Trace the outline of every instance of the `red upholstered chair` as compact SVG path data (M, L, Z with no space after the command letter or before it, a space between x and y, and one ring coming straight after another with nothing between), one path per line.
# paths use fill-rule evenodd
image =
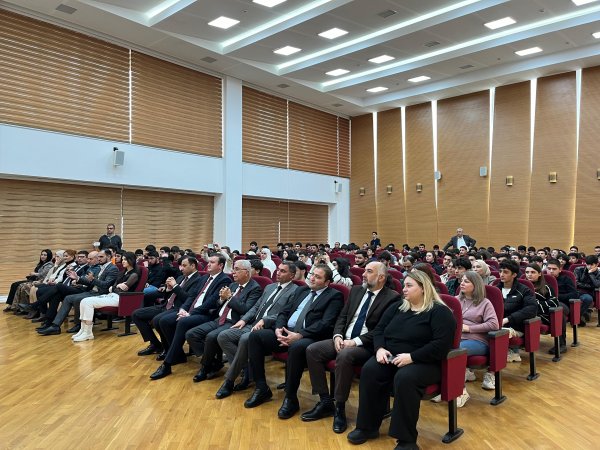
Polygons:
M581 319L581 299L570 299L568 305L570 310L569 315L569 321L571 324L573 331L573 342L570 346L575 347L579 346L578 335L578 327L580 323ZM566 270L561 270L560 274L563 274L570 278L577 287L576 277L572 271Z
M562 334L563 308L561 307L550 308L550 325L541 324L541 333L546 335L549 334L554 338L554 342L555 354L553 358L553 362L557 362L561 360L560 351L559 339ZM546 283L550 288L554 296L558 296L558 284L556 278L548 274L543 274Z
M98 308L98 311L106 315L107 317L107 327L100 331L105 331L117 329L117 327L113 327L113 317L121 316L125 318L125 332L117 335L120 337L130 335L137 333L131 331L131 317L134 311L142 306L144 297L143 290L148 278L148 270L145 266L140 266L140 277L136 286L132 291L124 292L119 295L119 305L115 307L109 306Z
M389 274L394 278L400 280L400 281L403 280L404 276L403 275L400 271L396 270L389 270L388 273Z
M348 300L350 293L350 288L344 285L335 283L331 283L329 286L332 288L337 290L342 293L344 300L344 304L346 304Z
M467 361L467 367L474 369L485 369L494 373L495 379L495 396L489 403L495 406L503 402L506 398L502 392L502 378L501 370L505 368L507 364L507 358L509 339L509 331L501 328L498 330L488 332L489 342L489 354L485 356L468 356ZM504 302L501 291L496 286L485 285L486 296L494 307L499 324L502 323L504 312Z
M569 272L574 272L575 269L579 267L585 267L585 263L578 263L576 264L571 264L568 269Z
M304 281L300 280L292 280L293 283L300 287L306 286L308 284Z
M253 276L252 279L256 281L256 282L262 287L260 288L264 290L267 285L272 284L272 280L268 277L260 276Z
M402 295L403 291L403 287L401 281L395 278L392 278L392 280L394 284L395 287L394 288L395 291Z
M276 255L272 254L271 257L277 268L281 263L282 263L282 261L280 257Z
M356 267L351 267L350 270L352 274L357 276L362 277L363 274L365 270L364 268Z
M489 259L486 259L485 261L488 266L493 267L497 270L499 269L499 265L498 261L493 260Z
M351 273L350 277L352 280L354 286L358 286L362 285L362 278L356 275L352 274Z
M438 280L437 279L434 283L434 284L436 288L439 292L441 294L449 295L449 293L446 285L440 281Z
M498 277L500 276L498 271L496 270L491 270L490 268L490 274L496 277L496 278L500 278Z
M273 282L273 283L277 282L277 277L278 269L277 269L272 273L271 277L270 277ZM278 263L277 268L279 265Z
M240 260L245 260L246 258L246 256L244 255L239 255L234 257L234 262Z
M271 271L268 269L263 267L263 269L261 271L260 276L271 279Z

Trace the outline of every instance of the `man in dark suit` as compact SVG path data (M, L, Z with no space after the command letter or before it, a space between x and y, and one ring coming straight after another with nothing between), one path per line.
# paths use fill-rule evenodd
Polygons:
M189 296L176 315L170 314L166 315L158 321L157 328L164 340L162 341L168 345L168 350L160 354L156 359L164 361L150 377L153 380L164 378L172 373L171 366L188 361L183 350L186 332L190 329L207 322L214 318L218 307L219 293L222 288L231 284L231 280L223 271L226 260L222 254L215 254L208 259L207 272L200 280L200 291L196 297Z
M297 394L302 374L306 364L306 348L314 342L331 337L336 319L343 306L343 295L329 286L334 274L326 264L316 264L310 279L310 286L297 289L295 295L278 316L274 327L260 330L250 333L248 345L250 367L256 383L255 391L244 405L248 408L256 407L273 396L266 382L264 363L264 356L276 351L281 352L287 350L289 355L286 367L286 395L282 405L278 412L278 418L285 419L292 417L299 409Z
M217 340L219 333L229 329L235 323L255 305L262 295L262 287L250 277L251 263L247 260L240 260L235 262L233 272L234 282L228 287L222 288L220 292L217 318L188 330L186 338L193 352L198 356L202 355L201 368L193 378L193 382L200 382L214 377L223 366L221 355L222 351Z
M314 394L318 394L320 399L313 409L301 415L302 421L313 421L334 415L333 430L337 433L343 433L347 427L345 411L345 403L348 399L354 374L354 366L364 364L374 353L372 332L386 309L401 299L397 292L386 287L387 267L382 262L371 262L366 267L363 277L363 286L353 286L349 298L335 324L333 338L311 344L306 351L307 362ZM330 394L326 376L326 365L331 359L336 359L335 378L335 389L333 398Z
M145 342L149 342L149 346L138 352L139 357L163 352L166 347L166 340L160 341L154 333L153 328L158 329L160 320L167 315L177 316L177 312L190 297L196 298L202 286L200 283L202 276L197 272L198 261L193 256L183 257L180 266L183 275L176 280L172 276L166 280L165 291L165 296L168 300L162 304L137 309L133 314L132 318Z
M233 384L243 368L247 366L248 356L248 339L251 332L272 327L275 323L277 316L293 296L298 286L292 282L296 274L296 267L294 263L285 261L278 266L277 277L277 282L266 286L260 300L236 323L229 329L220 333L217 339L220 347L227 356L229 368L225 375L225 381L216 394L217 398L221 399L230 396L234 390L242 390L248 387L249 380L249 371L245 370L242 382L238 385Z
M451 246L454 249L459 249L462 245L469 249L475 246L476 240L469 236L464 234L462 228L457 228L457 234L450 239L448 243L444 247L443 249L445 253Z
M100 250L97 257L100 270L96 277L90 272L85 276L69 275L77 284L87 286L88 290L79 293L68 295L64 298L62 305L52 323L47 327L37 331L41 335L49 335L60 334L61 331L60 326L67 316L71 308L74 307L75 318L76 322L74 327L69 330L71 332L76 332L79 325L79 305L82 300L87 297L107 294L115 281L119 273L118 269L110 260L112 255L110 250Z

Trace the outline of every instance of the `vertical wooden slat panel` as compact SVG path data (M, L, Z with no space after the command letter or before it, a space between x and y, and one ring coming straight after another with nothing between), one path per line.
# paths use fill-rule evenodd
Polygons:
M350 149L350 129L351 125L350 120L338 117L338 130L339 164L339 171L338 175L349 179L351 175L350 164L351 166Z
M587 253L592 253L595 245L600 245L600 238L598 234L598 213L600 209L600 182L597 178L597 171L600 167L600 160L598 156L598 144L600 140L600 66L583 70L582 77L581 96L580 133L577 175L575 231L574 243ZM559 183L563 181L561 176Z
M273 249L279 241L280 201L273 201L243 198L242 205L242 247L240 251L244 252L248 250L250 241L256 241L259 246L266 245Z
M304 244L308 243L327 243L328 239L328 205L323 205L292 202L280 202L280 221L282 225L280 238L282 242L295 242L299 241Z
M488 244L498 248L508 243L516 245L528 243L529 215L529 196L531 179L530 160L530 81L497 88L495 94L493 142L492 153L492 167L489 213L489 235ZM506 186L506 176L514 176L514 186Z
M567 248L572 244L573 230L573 217L575 206L576 160L576 85L575 73L571 73L538 79L537 85L534 142L533 166L531 188L529 223L529 244L537 247L547 245L552 247ZM549 172L558 172L558 183L552 184L547 180Z
M479 167L485 166L489 167L489 91L448 99L438 102L438 166L443 178L438 184L438 239L440 243L455 234L457 226L464 228L465 233L477 239L479 246L487 243L489 179L479 176Z
M399 246L406 241L406 223L404 199L403 177L402 140L401 111L400 108L378 113L378 130L377 134L378 146L377 156L378 178L377 198L378 232L384 246L389 243L394 243ZM387 186L392 186L392 194L387 194Z
M367 114L352 118L352 128L351 165L352 177L350 183L350 239L359 245L363 242L369 242L371 238L371 232L377 230L377 222L374 175L373 138L373 118L371 114ZM359 188L365 188L365 196L359 196Z
M406 217L407 241L411 246L420 243L424 243L429 247L437 243L437 213L435 201L434 183L433 138L432 109L430 102L419 105L406 107L406 147L405 151L406 177ZM417 183L423 184L423 190L419 194L416 190Z

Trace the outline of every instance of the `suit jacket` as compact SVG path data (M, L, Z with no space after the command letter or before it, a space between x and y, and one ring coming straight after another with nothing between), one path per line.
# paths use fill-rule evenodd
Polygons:
M111 263L108 263L108 265L97 278L95 278L91 281L87 280L87 278L82 277L78 280L78 284L82 284L88 286L91 290L93 287L97 287L100 294L106 294L110 291L107 290L113 285L119 274L118 267Z
M213 280L209 287L206 291L203 300L201 304L190 311L190 315L201 315L214 316L218 307L219 291L225 286L229 286L231 283L231 279L221 271ZM199 281L198 289L194 294L190 293L185 303L181 308L188 312L210 276L209 274L204 274Z
M396 303L401 299L400 295L395 291L387 287L383 287L374 300L367 314L365 322L368 332L359 336L364 347L373 350L373 331L383 314L391 304ZM341 335L344 340L346 332L356 313L362 299L367 289L361 286L354 286L351 291L348 302L345 304L336 322L334 329L334 335Z
M261 310L263 306L277 289L278 283L269 284L265 288L261 298L257 301L253 307L249 309L247 313L242 316L241 320L247 323L255 323L262 319L264 320L265 328L270 328L274 325L278 315L292 297L298 286L291 281L279 294L275 302L271 306L268 315L263 318L257 317L257 313Z
M250 279L239 295L235 296L229 301L228 305L231 309L232 322L235 323L254 306L261 297L263 291L260 285L255 280ZM238 289L239 285L236 281L229 286L233 294ZM219 301L217 307L216 315L222 306L222 305Z
M334 324L343 306L343 297L342 293L328 286L313 302L304 319L304 326L299 332L303 337L318 340L323 340L332 337ZM293 314L302 302L310 293L310 287L304 286L296 289L294 296L279 314L276 321L275 328L287 327L288 320Z
M173 308L177 310L181 308L190 296L196 297L201 288L200 281L202 277L198 272L195 272L182 288L181 284L185 278L184 274L175 280L177 284L173 290L165 292L165 299L168 300L172 294L176 294Z
M455 249L457 249L457 244L458 238L455 234L450 240L444 247L443 250L447 252L447 249L451 247ZM467 235L463 235L463 238L468 248L475 246L476 242L476 240Z

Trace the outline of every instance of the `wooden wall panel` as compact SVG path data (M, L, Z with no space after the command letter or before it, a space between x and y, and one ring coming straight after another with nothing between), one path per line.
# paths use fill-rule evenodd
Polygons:
M480 246L488 242L487 232L488 212L489 178L479 177L479 167L485 166L489 167L489 91L477 93L448 99L438 102L438 167L442 174L442 180L438 184L438 240L441 245L445 244L450 236L454 235L458 226L464 228L465 233L475 238Z
M242 202L242 247L239 251L244 252L248 250L250 241L256 241L259 246L266 245L273 249L279 241L279 230L280 210L279 201L273 201L244 198Z
M600 140L600 66L583 70L582 76L581 99L580 130L576 194L576 209L574 242L583 252L592 253L594 245L600 245L600 238L598 234L598 213L600 209L600 182L597 178L597 171L600 167L600 159L598 155L598 144ZM560 184L563 178L558 178Z
M394 243L399 246L406 241L406 223L404 199L403 176L401 110L400 108L378 113L378 129L377 134L378 146L377 159L378 177L377 198L378 232L384 246L389 243ZM392 186L392 194L387 194L387 185Z
M530 95L531 83L528 81L497 88L495 94L493 143L492 152L491 177L489 212L489 235L487 244L498 248L506 244L517 245L528 243L529 213L529 198L531 177L530 162ZM506 186L506 176L514 176L514 186Z
M329 209L327 205L312 204L292 202L280 202L280 219L281 227L280 242L294 242L301 241L305 246L306 242L319 244L328 242L328 225Z
M0 295L6 295L12 282L21 279L33 269L39 259L40 250L50 248L54 254L56 250L71 248L77 250L85 249L92 250L92 245L106 230L106 223L116 223L117 234L121 234L120 225L120 189L90 186L15 180L0 180L0 206L2 213L2 227L0 227L0 242L4 243L3 248L3 258L0 258Z
M531 188L529 220L529 244L538 247L547 245L552 247L567 248L572 244L573 234L573 218L575 206L576 162L576 82L575 72L537 79L537 85L534 142L533 165ZM552 184L547 180L549 172L558 172L558 183Z
M130 251L152 244L158 248L165 245L172 246L176 245L183 249L190 248L199 252L203 245L213 241L214 201L213 196L141 190L123 189L124 248Z
M435 201L434 183L433 136L432 107L430 103L406 107L406 136L405 140L406 190L405 194L407 242L412 246L424 243L429 247L437 243L437 213ZM423 184L423 189L420 193L416 191L417 183Z
M377 231L377 220L374 177L373 138L373 119L371 113L352 118L351 137L351 171L352 175L350 183L350 240L358 245L370 241L372 231ZM360 197L359 192L360 187L365 188L365 195Z

